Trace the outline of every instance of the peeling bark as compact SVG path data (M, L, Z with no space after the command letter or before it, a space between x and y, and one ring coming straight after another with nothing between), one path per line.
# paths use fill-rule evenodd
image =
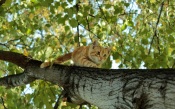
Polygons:
M93 104L97 106L102 109L174 109L175 105L175 70L173 69L125 69L111 70L107 69L89 68L72 66L54 65L50 68L45 68L41 69L40 66L41 62L39 61L30 59L25 66L25 72L17 75L9 76L0 79L0 85L8 86L8 84L14 83L16 84L12 86L17 86L32 82L36 79L40 79L45 80L63 87L65 91L65 96L72 102L78 104L88 103ZM6 82L7 78L13 80L13 82ZM2 56L0 56L0 59L2 59ZM17 62L16 60L12 62ZM21 54L18 55L21 56Z

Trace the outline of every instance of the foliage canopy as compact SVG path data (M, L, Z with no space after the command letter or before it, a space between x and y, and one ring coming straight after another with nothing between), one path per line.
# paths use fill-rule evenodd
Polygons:
M87 45L95 39L99 40L103 46L112 46L112 58L107 61L103 67L106 68L111 68L112 61L115 61L119 66L113 68L174 68L175 62L174 60L175 56L175 46L174 42L175 36L175 31L173 27L175 24L174 18L175 2L168 0L162 0L158 1L154 0L103 0L43 0L45 1L37 0L6 0L4 4L0 8L0 49L2 50L15 51L39 60L52 60L57 57L71 51L78 46ZM62 89L59 87L43 81L37 81L29 85L12 89L4 89L2 86L0 90L1 102L4 105L9 108L19 106L15 108L29 108L33 107L42 108L49 108L53 107ZM0 60L0 75L2 76L19 73L23 70L17 66ZM68 108L69 104L64 107ZM2 104L0 107L4 107Z

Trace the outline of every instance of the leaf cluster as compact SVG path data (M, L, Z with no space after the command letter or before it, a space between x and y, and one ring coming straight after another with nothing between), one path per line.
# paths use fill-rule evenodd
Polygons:
M53 60L59 56L72 51L79 46L87 45L97 38L103 46L109 46L112 48L112 52L111 56L103 66L103 68L128 68L174 68L175 62L175 46L174 42L175 38L175 32L174 28L175 22L174 20L175 16L174 9L175 11L175 4L173 1L139 0L134 1L126 0L121 1L115 0L47 0L20 0L7 0L0 8L0 49L18 52L30 57L44 61L45 60ZM30 84L30 88L34 91L30 94L22 94L26 88L26 86L21 88L9 89L6 91L2 87L2 92L1 96L4 100L6 106L9 108L19 104L20 108L29 108L33 107L40 108L49 108L53 107L55 102L58 97L58 92L61 91L61 88L53 86L49 83L46 83L42 81L38 81ZM5 62L1 62L0 72L1 76L18 73L22 71L22 69L10 63ZM67 108L71 105L66 105L65 108Z

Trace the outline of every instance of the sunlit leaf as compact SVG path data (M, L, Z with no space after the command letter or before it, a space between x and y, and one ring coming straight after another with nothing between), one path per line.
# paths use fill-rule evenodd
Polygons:
M31 0L31 2L35 4L39 3L39 1L37 0Z
M7 8L11 6L12 0L6 0L4 4L3 3L3 7L7 7Z
M49 58L49 57L53 51L54 50L50 47L47 47L46 51L45 52L45 57L48 58Z
M155 3L157 1L155 0L150 0L150 3Z

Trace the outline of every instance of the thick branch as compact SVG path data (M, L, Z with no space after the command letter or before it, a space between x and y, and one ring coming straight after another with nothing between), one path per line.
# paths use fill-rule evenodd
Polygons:
M6 61L11 62L23 68L25 68L27 64L30 59L30 58L27 57L21 54L13 52L8 51L4 51L0 50L0 60L2 60Z
M50 69L50 67L46 68L40 68L40 65L42 62L35 60L31 60L27 62L24 73L8 76L0 79L0 85L7 86L17 86L29 83L36 79L40 79L45 80L63 87L68 101L78 104L88 103L93 104L97 106L102 109L148 109L147 106L150 109L162 108L163 109L174 109L175 105L174 103L175 99L175 69L116 69L118 70L105 69L91 68L71 66L57 65L54 64ZM23 55L16 53L16 56L23 57ZM10 62L9 58L5 58Z
M25 73L20 73L22 74L11 75L1 78L0 79L0 84L1 86L12 87L20 86L26 84L33 82L33 81L37 79L34 79L36 78L30 77ZM32 62L35 61L21 54L13 52L8 51L4 51L0 50L0 60L2 60L6 61L11 62L23 68L26 68L27 64Z
M15 87L24 85L32 82L36 80L35 78L31 77L30 77L25 73L20 73L22 74L11 75L1 78L0 79L0 86L4 86L10 88L11 87Z

